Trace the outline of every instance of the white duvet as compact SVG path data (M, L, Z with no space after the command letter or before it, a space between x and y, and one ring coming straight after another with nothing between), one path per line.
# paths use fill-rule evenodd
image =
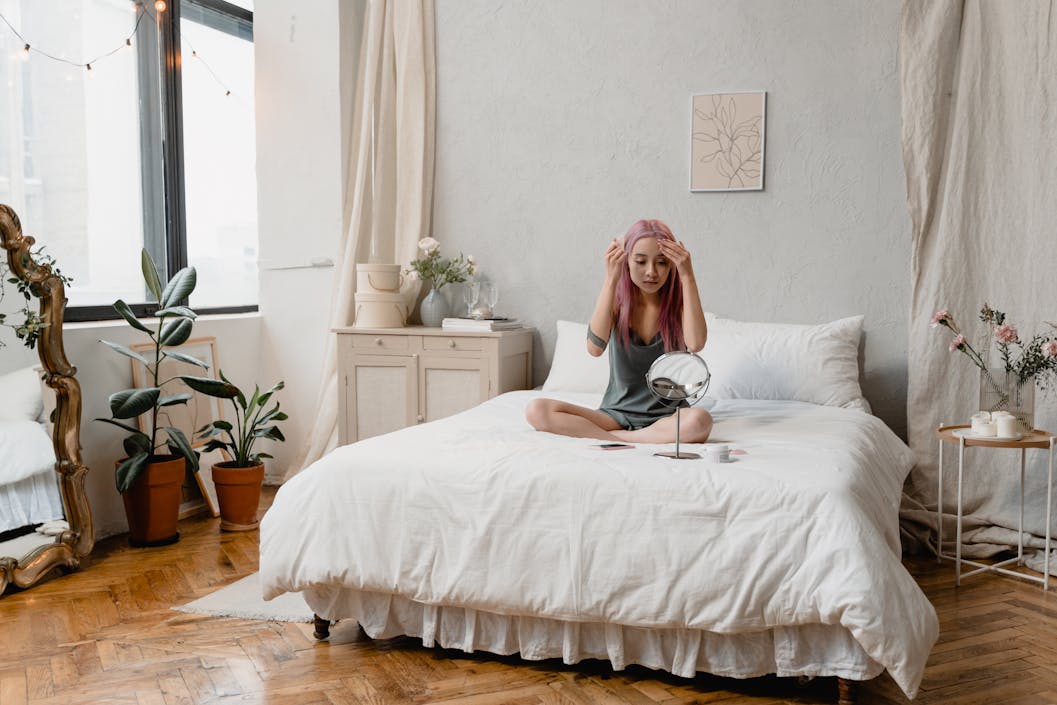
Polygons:
M261 524L261 577L265 598L303 589L309 606L325 617L333 594L346 589L395 595L421 604L466 607L491 613L653 628L697 629L720 634L740 634L799 625L841 625L871 658L885 667L909 697L915 694L938 629L935 611L901 564L897 515L902 484L913 462L909 449L877 418L857 411L793 402L722 400L711 410L717 422L711 438L747 452L728 465L653 457L659 446L641 445L632 450L598 451L591 441L535 432L523 420L524 405L539 392L512 392L455 416L338 448L282 486ZM589 406L598 404L595 395L550 395Z

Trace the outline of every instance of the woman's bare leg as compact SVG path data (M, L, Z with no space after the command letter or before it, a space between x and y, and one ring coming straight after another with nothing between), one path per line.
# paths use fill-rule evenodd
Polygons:
M536 430L574 437L591 438L610 441L620 440L613 433L621 428L614 419L603 412L552 399L539 398L531 401L526 409L526 419Z
M676 439L676 416L674 412L672 415L661 419L649 426L642 429L632 431L620 430L612 432L613 436L620 440L633 443L674 443ZM699 408L690 407L682 409L680 413L680 426L679 430L680 442L691 443L702 443L707 441L713 426L713 420L709 412Z

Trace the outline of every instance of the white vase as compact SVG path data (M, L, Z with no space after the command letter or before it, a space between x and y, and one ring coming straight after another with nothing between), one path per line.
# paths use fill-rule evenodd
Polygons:
M420 304L420 315L423 325L427 327L440 327L444 318L448 315L448 302L438 288L433 287Z

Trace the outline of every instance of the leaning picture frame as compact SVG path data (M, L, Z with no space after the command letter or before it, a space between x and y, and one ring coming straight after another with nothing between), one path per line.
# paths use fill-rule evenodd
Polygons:
M695 192L763 190L766 105L766 91L732 91L720 93L691 95L690 191Z
M181 429L194 449L201 449L208 441L195 439L195 432L204 425L223 418L221 399L194 392L179 379L167 383L165 390L166 397L189 392L192 396L187 404L165 407L161 423ZM205 468L197 473L188 473L183 484L179 516L185 518L206 509L214 516L219 516L219 508L209 469L213 463L231 459L222 450L200 455L200 468ZM159 363L158 378L167 380L178 375L187 375L216 378L215 370L218 370L216 339L212 336L192 339L179 346L172 346L172 350L195 358L209 365L208 370L176 359L166 358ZM133 387L144 388L153 384L142 364L132 359ZM149 411L136 419L141 432L150 433L153 412ZM155 351L153 342L130 345L131 350L141 353Z

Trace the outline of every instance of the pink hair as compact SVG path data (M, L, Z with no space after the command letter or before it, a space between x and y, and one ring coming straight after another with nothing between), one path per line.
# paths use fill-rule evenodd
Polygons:
M685 350L685 342L683 337L681 317L683 304L681 288L678 272L671 266L666 282L658 292L661 303L659 318L659 331L664 343L665 351ZM641 293L631 279L629 266L626 262L616 289L615 306L617 317L617 331L625 347L630 344L631 315L635 306L641 303ZM649 220L643 219L634 223L625 234L623 246L629 258L636 243L644 237L653 237L659 240L664 239L675 241L675 237L666 224L658 220Z

